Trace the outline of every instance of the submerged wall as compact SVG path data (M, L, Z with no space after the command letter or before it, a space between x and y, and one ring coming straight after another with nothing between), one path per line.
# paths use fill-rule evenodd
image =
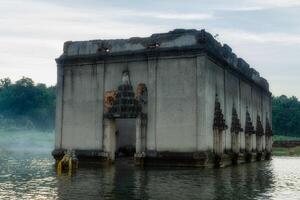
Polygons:
M122 74L125 70L129 71L131 84L135 93L139 84L143 83L147 86L146 132L143 142L146 156L156 157L160 151L162 156L164 152L182 153L209 152L214 153L214 123L216 119L216 102L220 103L221 116L228 128L218 129L220 136L219 142L225 154L232 152L233 133L231 128L233 109L235 109L243 131L238 131L239 148L241 153L246 152L246 135L245 131L246 121L246 112L250 114L252 124L255 130L258 115L266 131L267 119L271 121L271 95L269 91L267 82L243 60L235 56L227 45L221 46L205 31L185 30L177 30L164 34L156 34L148 38L134 38L127 40L101 40L82 42L67 42L64 49L64 53L58 60L58 89L56 127L56 139L55 146L56 150L65 149L73 149L94 152L90 155L104 155L105 138L103 121L105 116L104 104L105 92L117 90L122 81ZM256 133L250 134L252 152L256 152ZM266 139L263 135L262 144L264 150L266 145Z

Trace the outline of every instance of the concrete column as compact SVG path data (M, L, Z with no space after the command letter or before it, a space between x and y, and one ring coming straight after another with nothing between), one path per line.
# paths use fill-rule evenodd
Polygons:
M268 151L271 152L272 152L272 145L273 143L272 136L269 136L269 142L268 149L269 147Z
M215 154L219 155L223 154L223 132L225 131L220 131L216 129L215 128L213 132L214 134L214 140L213 144L214 152Z
M62 135L63 117L63 102L64 94L63 96L64 90L64 70L62 65L58 65L57 68L57 78L56 99L56 110L55 129L55 149L59 149L62 148Z
M252 134L245 134L245 146L246 152L251 152L252 150Z
M215 128L213 131L213 152L216 154L218 150L217 148L218 142L218 134L217 136L218 132Z
M252 151L254 151L255 152L257 148L256 141L257 134L256 136L256 134L252 134L252 144L251 148L252 146Z
M210 132L206 131L206 126L208 126L206 122L207 120L205 109L206 109L206 101L203 100L206 99L207 74L206 71L207 70L206 65L206 57L202 55L201 56L197 56L196 73L196 94L197 92L196 99L196 109L195 113L196 117L196 140L195 142L197 147L197 151L204 151L208 149L212 149L212 142L207 142L207 140L211 139L211 135Z
M238 153L240 152L240 135L242 134L239 133L237 134L236 135L236 147L235 152Z
M239 141L240 151L243 152L245 151L245 133L243 132L241 132L239 136Z
M146 138L147 134L147 117L146 119L142 119L141 128L142 133L141 136L142 143L141 141L142 147L141 149L143 153L144 152L146 151L146 145L147 141L146 140L147 136Z
M147 87L148 93L148 101L147 108L148 114L147 112L148 117L147 138L146 140L147 144L147 150L157 150L156 135L156 130L157 106L157 102L156 104L157 98L157 62L158 62L156 57L149 57L148 60L148 83Z
M142 152L142 121L141 117L137 117L139 118L136 118L136 152L137 154Z
M233 132L231 132L232 136L232 142L231 140L232 145L231 143L232 147L232 151L235 153L239 153L240 149L240 133L237 134Z
M103 128L102 130L103 124L103 119L104 107L103 109L104 101L104 79L105 81L104 72L104 64L97 64L97 69L96 67L97 74L96 81L96 96L97 100L96 100L95 125L96 128L95 133L96 143L99 149L102 149L103 148L102 144L103 144L102 138L103 140Z
M143 117L138 117L136 120L136 151L137 155L139 153L145 152L146 148L146 139L147 123L146 119L141 118Z
M262 140L263 136L258 136L257 134L256 139L256 148L257 152L262 152L262 148L263 150L262 145Z
M265 137L266 139L266 149L267 153L270 153L272 149L272 136L267 136Z
M266 137L267 136L263 135L261 141L262 139L262 151L265 151L266 147Z
M115 159L116 143L116 123L114 119L104 119L104 135L103 142L104 152L108 153L108 158L112 161L116 160Z
M219 137L219 146L218 144L219 148L218 154L219 152L219 154L223 154L224 149L223 144L224 133L226 132L223 131L219 131L218 135Z

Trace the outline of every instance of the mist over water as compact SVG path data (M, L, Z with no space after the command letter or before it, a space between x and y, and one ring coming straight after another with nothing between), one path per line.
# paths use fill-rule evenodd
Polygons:
M61 176L57 176L54 166L54 160L51 155L51 151L54 145L54 134L35 131L19 131L17 132L0 132L0 199L39 199L76 199L80 200L85 199L165 199L201 199L210 200L220 199L224 200L229 199L264 199L299 199L300 193L300 159L288 157L275 157L270 161L252 163L219 169L172 168L138 168L134 167L132 161L124 160L117 160L114 166L106 167L90 167L80 168L71 176L64 174Z
M54 146L54 133L52 132L42 132L35 130L27 130L25 131L0 131L0 151L26 153L49 153L53 150Z

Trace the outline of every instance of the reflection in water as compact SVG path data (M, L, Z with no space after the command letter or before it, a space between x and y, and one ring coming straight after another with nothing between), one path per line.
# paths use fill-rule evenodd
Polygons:
M220 169L160 168L151 168L141 169L132 166L132 161L124 160L119 160L115 166L98 168L81 168L71 177L65 175L57 177L54 170L52 156L44 154L29 154L6 152L0 153L0 193L1 199L116 199L297 199L300 194L300 158L275 157L271 162L264 162L247 164Z

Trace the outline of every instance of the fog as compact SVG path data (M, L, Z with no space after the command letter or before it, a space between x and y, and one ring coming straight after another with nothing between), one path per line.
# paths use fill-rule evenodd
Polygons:
M49 153L53 150L54 144L54 133L52 132L42 132L34 130L14 131L8 131L0 130L0 152L10 152L31 153Z

